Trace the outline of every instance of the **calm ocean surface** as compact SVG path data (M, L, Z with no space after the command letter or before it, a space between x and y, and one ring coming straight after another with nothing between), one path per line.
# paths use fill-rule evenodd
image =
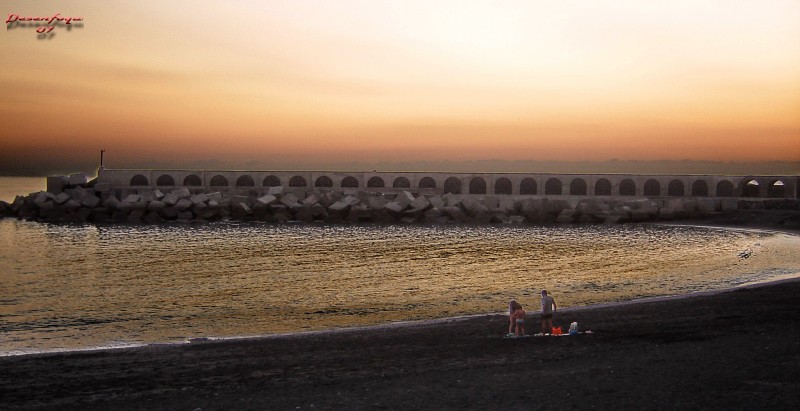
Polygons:
M549 289L561 307L575 306L726 288L740 284L768 280L800 272L800 238L785 234L707 228L651 225L520 227L500 226L472 227L272 225L222 223L195 225L128 226L56 225L5 219L0 220L0 355L159 343L181 343L190 338L246 336L318 330L504 311L509 298L516 298L531 312L536 312L541 288ZM750 258L739 257L741 252L750 252Z

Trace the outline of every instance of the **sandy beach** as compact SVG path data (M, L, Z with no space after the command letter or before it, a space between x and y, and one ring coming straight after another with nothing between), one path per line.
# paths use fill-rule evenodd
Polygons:
M91 352L34 355L0 358L2 395L0 401L1 409L167 409L171 410L266 409L544 409L561 408L574 409L796 409L800 393L800 279L740 288L718 293L599 307L576 308L556 314L556 324L566 328L572 320L595 333L564 337L503 338L508 319L500 314L403 326L231 341L214 341ZM528 332L538 332L538 314L529 315Z

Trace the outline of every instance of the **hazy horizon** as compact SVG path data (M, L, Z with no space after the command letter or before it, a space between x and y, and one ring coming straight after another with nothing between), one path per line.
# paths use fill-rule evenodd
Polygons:
M0 174L50 173L95 167L100 148L108 151L110 167L186 167L193 164L227 168L340 168L359 163L371 168L423 166L437 170L469 164L484 167L526 167L542 163L567 163L582 170L615 158L621 161L688 161L728 163L800 162L800 1L743 2L674 0L669 2L609 1L420 1L343 0L335 2L243 0L225 3L206 0L99 2L81 0L3 1L3 15L83 17L80 23L59 26L40 40L35 27L8 23L0 47L5 60L0 82L7 98L0 102Z
M251 161L244 164L228 163L210 160L184 163L147 162L124 164L105 164L108 169L154 169L229 170L275 171L290 170L366 172L374 170L385 172L425 171L429 172L480 173L532 173L597 174L668 174L757 175L800 175L800 161L752 162L730 162L687 160L671 160L647 161L610 159L612 160L592 162L479 160L456 162L356 162L333 164L312 164L293 166L289 164L277 164L268 162ZM64 175L83 172L93 176L96 171L99 163L86 162L83 167L77 167L17 169L7 169L0 167L0 176L9 177L41 177L53 175Z

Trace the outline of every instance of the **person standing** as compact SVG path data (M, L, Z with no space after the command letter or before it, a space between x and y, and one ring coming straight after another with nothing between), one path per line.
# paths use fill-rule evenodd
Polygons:
M516 326L515 332L515 336L520 337L525 336L525 330L524 325L526 313L521 304L517 303L516 305L516 309L512 315Z
M509 303L509 326L508 335L510 336L515 334L516 319L515 314L518 308L521 308L521 305L517 301L512 299Z
M541 325L542 332L543 334L547 334L551 333L553 326L552 320L553 318L553 313L557 310L557 306L555 301L553 297L549 296L546 290L541 290L542 300Z

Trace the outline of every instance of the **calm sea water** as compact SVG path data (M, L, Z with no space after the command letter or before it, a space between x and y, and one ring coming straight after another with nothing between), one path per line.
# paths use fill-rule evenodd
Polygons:
M321 226L217 223L197 225L128 226L55 225L6 219L0 221L0 355L185 341L190 338L246 336L338 328L503 311L509 298L516 298L532 312L536 312L541 288L549 289L561 307L592 304L724 288L800 272L799 237L782 234L690 227L644 225L523 227Z

